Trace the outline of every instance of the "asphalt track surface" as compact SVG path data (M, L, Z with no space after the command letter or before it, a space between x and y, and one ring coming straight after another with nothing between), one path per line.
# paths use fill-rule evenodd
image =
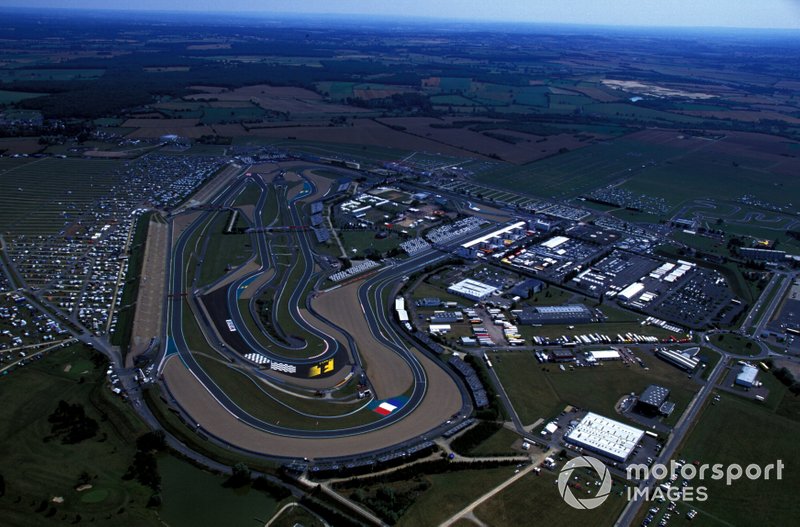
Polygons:
M361 435L391 426L412 414L422 402L428 390L428 375L420 360L407 348L389 320L383 298L402 276L410 274L428 265L447 258L448 254L430 250L401 262L392 262L361 285L358 292L359 301L373 337L404 360L411 370L413 377L412 390L405 405L379 421L363 425L333 430L298 430L257 419L238 406L214 381L195 360L186 341L182 322L185 303L181 296L184 291L186 263L184 259L188 242L195 232L214 211L209 210L200 215L181 235L173 250L169 286L167 355L176 354L198 382L206 388L213 399L232 416L256 430L277 436L301 438L335 438ZM289 307L295 322L311 333L325 339L328 349L321 355L313 358L293 359L276 355L260 346L248 331L240 319L233 319L251 351L277 361L295 364L316 363L337 353L340 345L336 340L313 327L300 316L297 308L302 300L302 294L313 274L313 255L306 232L298 230L297 235L299 249L305 264L303 275L291 292ZM210 201L211 206L223 206L233 200L247 182L247 178L241 177ZM271 263L270 248L265 236L257 236L257 249L262 257L262 270ZM300 226L300 217L296 204L300 199L314 193L313 184L306 179L306 184L311 187L311 192L295 197L289 207L293 223ZM238 280L227 289L234 294L228 297L232 315L238 314L238 303L234 292L249 276ZM263 191L255 215L259 223L266 195ZM445 375L446 379L458 387L464 404L466 394L460 384ZM355 343L351 342L353 363L358 367L359 361ZM429 365L446 371L445 367L431 360ZM200 317L198 323L208 326L212 323ZM190 302L195 301L193 290L186 296ZM260 178L253 178L257 184L264 185ZM345 329L337 328L347 336Z

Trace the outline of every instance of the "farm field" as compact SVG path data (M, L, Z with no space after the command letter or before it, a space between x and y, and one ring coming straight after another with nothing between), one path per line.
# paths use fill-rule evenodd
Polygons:
M68 69L62 68L56 69L40 68L24 69L0 69L0 83L9 83L15 81L58 81L81 80L92 80L103 76L105 69Z
M108 193L117 182L117 177L110 174L121 165L116 161L41 159L5 159L0 159L0 229L18 234L56 234L68 223L89 212L90 206L99 197Z
M735 132L716 140L684 136L676 132L651 130L628 135L519 167L508 167L477 174L476 181L507 189L513 189L548 198L571 198L614 183L633 193L662 198L675 210L681 204L702 197L733 200L748 194L777 205L800 202L800 193L786 192L789 175L800 163L792 156L786 156L791 150L791 144L759 138L764 143L770 144L770 151L742 147L745 138Z
M38 96L48 95L44 93L37 93L14 91L9 91L0 89L0 106L10 104L16 103L26 99L40 97Z

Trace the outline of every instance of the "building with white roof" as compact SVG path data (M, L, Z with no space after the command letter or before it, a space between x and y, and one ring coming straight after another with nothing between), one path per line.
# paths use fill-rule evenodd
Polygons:
M610 360L620 360L621 358L620 352L612 349L613 350L608 350L588 351L588 361L592 362Z
M541 243L540 245L549 249L554 249L570 240L569 238L564 236L556 236L546 241Z
M447 291L451 293L477 301L481 301L498 291L497 287L470 279L465 279L448 287Z
M586 415L570 433L565 436L566 441L603 455L615 460L625 462L644 435L644 431L591 412Z
M761 383L756 380L759 370L755 366L745 363L742 366L741 371L737 374L735 382L738 385L750 388L759 386Z

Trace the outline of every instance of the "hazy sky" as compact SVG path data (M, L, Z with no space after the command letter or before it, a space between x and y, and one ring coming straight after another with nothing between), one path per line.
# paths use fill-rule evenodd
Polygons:
M800 0L215 0L0 0L0 6L162 10L245 12L254 11L269 13L320 13L419 16L423 17L498 20L525 22L551 22L614 25L737 27L766 28L800 28Z

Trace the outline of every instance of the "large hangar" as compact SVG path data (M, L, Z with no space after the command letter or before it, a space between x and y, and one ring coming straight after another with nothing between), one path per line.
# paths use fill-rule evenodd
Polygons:
M644 435L644 431L636 428L591 412L590 411L566 437L567 441L615 460L622 462L626 461L629 456Z

